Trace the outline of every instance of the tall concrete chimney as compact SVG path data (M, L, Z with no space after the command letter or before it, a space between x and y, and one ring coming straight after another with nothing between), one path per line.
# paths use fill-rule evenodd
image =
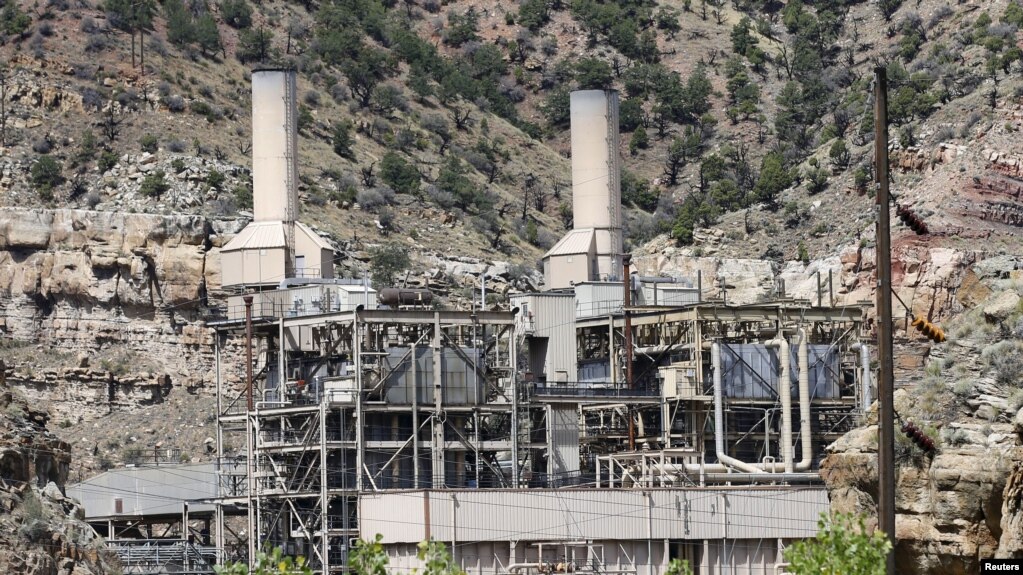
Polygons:
M544 257L545 280L548 289L564 288L583 281L613 281L621 278L622 268L621 196L620 192L618 92L611 90L585 90L572 92L570 98L573 208L573 230L564 236Z
M221 249L222 287L264 288L277 285L287 278L333 278L333 248L309 228L298 221L297 110L296 74L293 70L265 69L252 72L252 138L253 220Z
M296 76L294 70L257 70L252 73L252 161L254 220L292 222L297 219L298 206L297 193L297 131Z

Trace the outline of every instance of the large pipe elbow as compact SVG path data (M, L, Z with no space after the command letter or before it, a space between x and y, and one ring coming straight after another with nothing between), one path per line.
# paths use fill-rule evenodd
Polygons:
M779 331L777 339L767 341L766 346L778 348L778 353L780 368L778 392L782 406L782 421L781 444L780 450L784 464L784 471L792 474L794 462L792 431L792 403L790 365L791 360L789 343Z
M760 470L754 466L727 455L725 448L724 435L723 394L721 371L721 361L720 344L716 341L711 344L711 354L715 427L715 450L718 461L732 468L749 473L759 472Z

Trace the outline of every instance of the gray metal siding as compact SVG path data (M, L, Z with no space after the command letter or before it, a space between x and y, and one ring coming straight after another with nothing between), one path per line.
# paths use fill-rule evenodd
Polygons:
M544 362L544 372L550 382L556 380L558 372L564 372L567 380L574 381L576 377L576 366L577 356L575 330L575 299L569 295L530 294L513 300L516 305L523 309L524 320L535 338L547 338L546 358Z
M778 351L763 344L721 344L723 394L727 397L769 399L777 396L779 373ZM808 345L809 378L811 398L840 398L839 375L839 359L836 347L827 345ZM789 392L793 398L798 397L798 344L790 344L790 381Z
M579 438L580 434L579 425L579 415L575 404L559 404L550 406L550 419L553 463L552 470L554 474L571 474L579 471Z
M396 347L389 350L390 355L383 357L387 370L393 370L384 382L387 403L395 405L412 405L413 388L417 394L417 403L422 404L433 404L433 369L434 355L432 347L416 347L416 383L412 381L412 361L410 347ZM442 387L442 399L445 404L454 405L475 405L481 401L484 378L474 374L471 366L467 363L452 349L445 348L441 351ZM462 353L472 361L478 363L483 351L470 348L461 348Z
M84 482L67 487L67 495L81 501L85 509L86 519L120 515L127 516L146 515L181 514L184 502L189 502L189 510L193 512L212 510L214 506L198 502L218 497L218 484L214 463L124 468L108 471ZM115 498L122 501L121 513L115 513Z
M575 285L576 301L576 316L580 318L606 316L613 313L621 313L623 305L624 289L621 283L603 282L599 283L587 283Z
M690 540L730 538L800 538L814 536L820 513L829 510L827 494L823 488L766 488L758 489L657 489L644 491L619 489L553 490L460 490L426 492L370 493L360 495L362 533L380 533L386 543L412 543L423 540L426 528L435 539L466 541L524 540L545 541L595 539L625 540L666 539ZM430 524L425 526L426 496L428 500Z

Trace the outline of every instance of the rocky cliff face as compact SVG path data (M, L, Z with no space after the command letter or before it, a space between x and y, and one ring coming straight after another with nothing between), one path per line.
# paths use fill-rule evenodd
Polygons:
M83 520L85 511L78 503L63 496L71 459L70 446L46 430L48 416L45 412L28 407L28 402L9 389L0 376L0 572L30 575L99 575L121 573L117 558L106 550L102 540Z
M147 355L175 385L196 385L196 379L209 381L211 334L201 324L201 285L219 286L218 249L226 227L200 217L110 213L79 210L29 210L7 209L0 211L0 328L17 340L38 342L64 352L94 354L114 344Z
M950 341L936 346L912 342L915 332L904 333L896 349L896 411L904 421L913 421L939 444L933 456L922 452L900 433L896 437L897 571L910 574L964 575L978 572L980 559L992 557L1023 557L1023 384L1019 373L1023 360L1023 309L1020 305L1020 263L1015 256L997 256L979 259L975 253L929 250L930 260L908 265L905 250L896 275L905 300L914 302L914 314L943 316ZM830 446L821 470L830 492L833 510L876 514L877 480L877 413L871 411L863 425Z
M73 442L76 460L93 469L123 460L129 441L122 426L112 426L110 438L97 433L107 425L100 420L112 413L138 414L163 402L196 404L194 398L213 395L215 378L212 330L205 327L204 289L215 297L219 283L219 247L241 226L232 221L220 222L196 216L166 216L71 210L0 209L0 329L7 337L3 345L9 368L9 383L37 404L48 408L59 426L57 433ZM153 442L179 448L175 443L201 444L209 429L182 436L178 427L202 423L205 419L192 408L175 410L193 414L196 421L174 425L153 424Z

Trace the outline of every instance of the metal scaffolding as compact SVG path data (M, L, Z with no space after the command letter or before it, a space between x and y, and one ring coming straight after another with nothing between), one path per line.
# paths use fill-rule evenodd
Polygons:
M632 307L628 328L620 310L604 316L575 318L556 335L537 317L522 311L442 311L422 309L362 309L328 314L254 317L251 326L252 386L227 387L220 371L220 346L245 332L245 322L231 319L218 324L218 450L223 508L246 508L250 525L234 545L247 544L250 553L264 545L280 546L287 554L304 555L319 574L344 572L351 540L362 537L361 499L393 491L428 490L635 487L679 488L721 483L781 485L812 480L824 444L852 426L861 413L861 366L852 350L863 334L860 307L823 308L790 301L740 307L704 303L682 307ZM813 383L812 395L784 409L800 426L783 422L781 402L785 388L796 398L796 377L785 383L785 358ZM804 473L771 474L792 463L796 446L814 455ZM767 344L796 336L790 358ZM545 373L545 365L570 366L571 377ZM723 464L733 460L761 473L738 473ZM632 354L624 354L625 330L631 329ZM216 532L231 535L221 511ZM574 306L572 299L546 297L559 305ZM633 381L626 381L626 359L631 356ZM724 450L714 447L718 421Z

